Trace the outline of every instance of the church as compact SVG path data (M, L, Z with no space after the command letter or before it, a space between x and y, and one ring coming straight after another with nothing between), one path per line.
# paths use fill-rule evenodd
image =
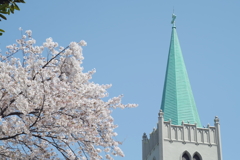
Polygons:
M164 86L162 97L161 108L158 114L158 119L157 128L154 128L148 137L146 133L143 134L142 141L142 160L222 160L222 154L221 139L219 117L214 117L214 126L207 125L207 127L203 127L200 120L188 76L176 30L175 21L176 17L173 13L172 20L172 30L167 65Z

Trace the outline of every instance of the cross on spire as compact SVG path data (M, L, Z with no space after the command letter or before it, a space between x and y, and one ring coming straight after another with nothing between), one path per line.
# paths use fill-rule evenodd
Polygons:
M173 12L172 17L171 25L172 23L174 28L175 26L175 22L176 16Z

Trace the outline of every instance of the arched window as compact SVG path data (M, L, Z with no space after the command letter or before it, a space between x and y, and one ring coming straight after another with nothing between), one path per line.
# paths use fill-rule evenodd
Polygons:
M193 156L193 160L201 160L199 156L196 154Z
M190 160L189 156L185 153L182 155L182 160Z

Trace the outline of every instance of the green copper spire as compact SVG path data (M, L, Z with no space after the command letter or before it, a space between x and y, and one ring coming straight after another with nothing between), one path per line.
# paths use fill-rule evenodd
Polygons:
M161 108L164 113L164 118L167 122L170 118L173 124L177 125L181 125L183 120L186 124L188 122L191 124L197 123L197 127L202 127L197 110L190 84L182 53L175 26L175 20L176 16L173 13L173 17L172 24L173 24L169 51L168 60L165 79L163 94Z

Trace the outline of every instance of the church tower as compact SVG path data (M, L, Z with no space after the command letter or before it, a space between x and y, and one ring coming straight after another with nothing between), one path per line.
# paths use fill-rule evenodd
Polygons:
M219 118L215 116L214 122L214 126L207 125L207 128L202 127L196 106L191 88L180 45L177 34L175 23L176 16L173 14L171 38L164 86L162 98L161 108L158 114L158 120L157 129L154 128L149 137L144 133L142 139L142 160L222 160L220 129Z

